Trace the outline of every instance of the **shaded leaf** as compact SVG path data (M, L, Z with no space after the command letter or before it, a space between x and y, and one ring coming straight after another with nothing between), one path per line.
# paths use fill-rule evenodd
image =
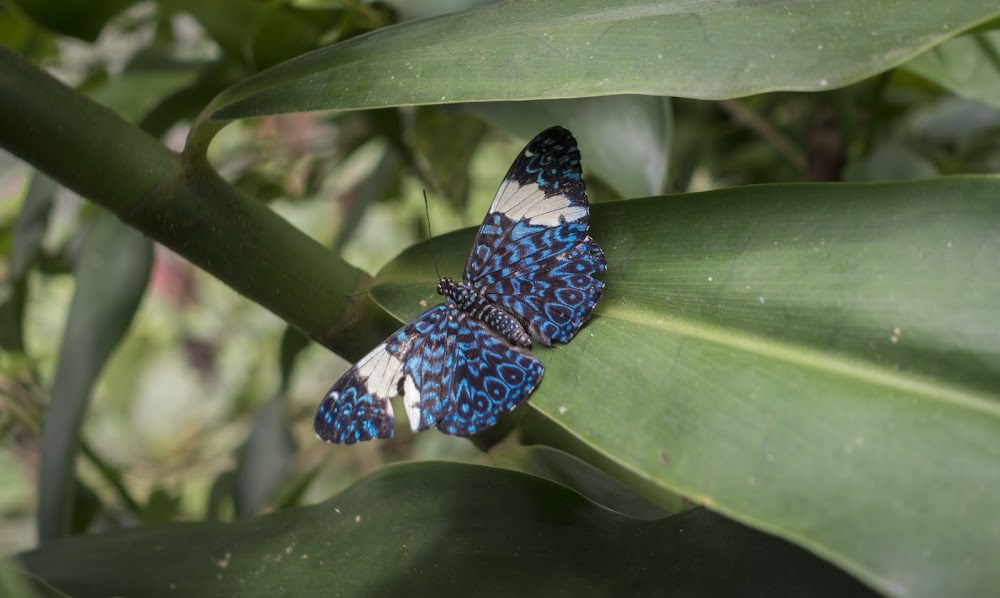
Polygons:
M177 517L181 510L181 497L160 486L156 486L151 492L143 509L141 515L144 522L163 522L170 521Z
M663 508L645 499L618 481L586 462L564 452L545 446L525 446L517 445L513 448L503 444L500 448L492 450L490 454L494 462L511 465L522 471L562 484L586 496L597 503L608 507L621 514L640 519L659 519L673 514Z
M14 0L18 7L41 25L61 34L87 41L95 41L101 31L110 19L130 6L138 0L94 0L80 3L57 0Z
M75 463L80 437L80 427L91 396L91 390L103 366L126 332L145 290L152 262L152 245L150 241L109 214L101 211L88 233L75 272L76 286L61 344L42 434L38 520L40 540L47 541L69 532L74 497L73 484Z
M994 30L969 34L955 38L929 50L905 64L904 68L940 85L962 97L1000 108L1000 30Z
M41 172L34 172L31 177L28 189L14 226L13 239L7 274L0 285L0 347L8 351L19 352L24 350L23 329L24 307L27 294L27 275L30 267L38 257L44 235L47 230L57 184Z
M512 132L527 141L540 131L557 124L572 131L586 160L586 172L593 172L623 197L642 197L660 194L664 191L673 130L669 99L649 96L618 95L548 101L505 102L470 104L469 109L503 130Z
M889 141L878 145L868 154L861 159L850 164L845 168L844 179L851 181L885 181L924 178L939 174L933 164L925 158L906 145L898 142Z
M66 597L67 595L59 591L37 578L17 568L4 557L0 562L0 595L7 596L15 596L19 598Z
M461 211L467 205L469 190L469 165L477 147L485 132L485 127L480 120L469 115L458 115L446 114L434 109L422 109L416 111L416 120L414 128L414 142L417 155L425 162L421 162L423 174L434 182L436 188L450 204Z
M272 595L285 592L306 595L327 595L333 588L339 596L451 595L472 596L519 595L573 596L586 595L700 595L731 592L735 586L744 594L872 595L863 586L830 565L787 543L700 509L653 521L631 519L595 504L561 485L515 472L475 466L440 463L415 463L384 468L325 503L231 524L206 523L162 525L67 539L21 555L19 562L31 572L74 596Z
M297 445L292 435L283 392L277 392L256 412L251 430L245 442L239 451L234 490L234 504L237 517L244 518L260 511L275 495L287 475L289 467L297 451Z

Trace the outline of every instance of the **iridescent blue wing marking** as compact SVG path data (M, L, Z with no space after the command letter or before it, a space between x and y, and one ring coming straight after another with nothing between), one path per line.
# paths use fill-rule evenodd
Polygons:
M399 394L401 380L403 384L405 406L414 429L425 429L440 420L447 405L447 394L451 381L454 356L449 344L454 335L454 324L448 318L449 308L446 303L431 308L402 328L373 350L340 378L328 392L315 415L314 428L320 438L327 441L348 444L358 441L392 436L394 419L390 398Z
M477 433L495 424L499 415L510 411L526 399L539 383L544 369L540 361L526 352L507 343L480 322L455 309L455 323L454 372L448 410L436 426L447 434L465 436Z
M449 434L471 435L495 424L499 415L511 410L528 397L540 381L543 371L541 362L512 343L519 343L506 324L516 328L511 313L543 344L570 340L588 318L604 287L592 274L606 269L605 256L588 234L589 208L575 138L566 130L555 126L534 138L511 166L480 229L464 273L466 286L459 288L451 279L442 279L438 289L449 301L428 310L384 341L341 377L323 399L315 418L315 433L326 441L348 443L393 435L394 418L390 398L403 391L405 407L414 432L434 426Z
M595 242L588 236L589 208L576 141L566 129L554 126L535 137L513 163L499 189L475 241L463 277L489 299L500 304L519 317L533 337L549 346L552 340L566 342L572 338L590 315L601 295L603 283L593 278L592 274L606 269L605 257Z
M542 365L536 358L507 344L482 324L460 311L452 304L443 304L432 308L402 328L368 354L338 380L321 403L314 422L317 435L325 441L349 444L359 441L392 436L394 419L390 398L397 395L402 381L405 406L413 431L423 430L435 425L446 433L464 436L475 433L495 424L499 414L510 411L533 391L542 376Z

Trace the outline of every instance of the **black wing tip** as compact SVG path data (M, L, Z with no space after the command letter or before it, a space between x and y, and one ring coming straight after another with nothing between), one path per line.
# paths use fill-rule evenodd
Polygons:
M533 152L539 152L552 151L552 147L559 153L570 155L575 154L573 157L577 160L580 159L578 147L578 142L570 131L562 126L557 125L549 128L539 133L527 144L526 149Z
M505 180L513 180L521 184L535 183L542 187L546 195L562 194L569 197L572 205L589 205L583 175L581 154L577 146L577 141L568 130L560 126L553 126L536 135L524 148L514 161L507 173Z
M537 134L534 139L536 140L551 139L571 145L576 146L576 140L570 131L561 125L554 125Z

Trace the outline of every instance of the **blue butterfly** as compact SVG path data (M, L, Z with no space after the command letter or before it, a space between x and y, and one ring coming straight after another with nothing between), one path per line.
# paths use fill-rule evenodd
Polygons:
M568 130L556 126L537 135L514 161L498 191L474 242L461 283L445 277L438 282L437 291L447 300L415 318L364 357L335 383L319 406L315 419L315 431L322 440L347 444L393 434L394 415L389 399L403 391L404 404L413 432L436 426L443 432L467 437L496 424L499 415L511 411L538 386L544 369L541 362L525 350L533 338L550 347L553 341L568 342L586 321L601 296L604 283L591 276L606 269L605 255L588 233L589 208L576 141Z

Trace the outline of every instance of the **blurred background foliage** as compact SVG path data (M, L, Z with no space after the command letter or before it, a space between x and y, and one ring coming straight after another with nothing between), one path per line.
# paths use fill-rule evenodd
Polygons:
M134 521L236 517L234 474L256 414L268 413L291 425L281 476L246 508L243 517L283 501L310 503L324 498L386 462L416 458L484 460L469 442L439 434L412 436L404 426L392 440L332 455L326 445L316 442L311 423L318 399L350 364L312 343L297 358L294 376L283 382L279 354L288 326L172 252L157 245L145 301L95 389L82 435L87 449L79 469L80 483L93 492L91 509L78 529L114 527ZM211 160L230 182L269 205L303 231L339 251L350 262L373 274L404 248L427 235L422 190L431 188L431 220L438 234L479 221L518 144L497 137L481 149L462 153L471 174L451 184L452 194L445 195L378 132L381 127L395 127L395 115L305 113L242 121L224 129L212 147ZM3 3L4 43L45 66L50 72L137 122L173 99L208 86L215 89L290 56L268 46L280 42L260 34L267 44L254 46L251 32L234 32L228 48L208 34L200 18L220 27L228 11L204 15L166 4L140 3L112 15L99 25L64 16L64 5ZM24 314L24 355L4 351L3 467L4 553L27 548L35 544L34 497L40 424L74 285L70 273L93 209L71 192L56 190L36 265L29 273L30 299ZM360 33L396 19L389 5L309 2L274 9L254 2L243 5L267 13L276 12L308 28L310 36L293 53ZM34 172L5 153L2 166L4 256L11 256L18 213ZM191 103L162 132L166 143L178 149L200 104ZM261 410L278 391L287 398L288 413Z
M290 329L286 323L164 247L155 246L141 305L96 382L82 427L72 531L113 529L160 521L227 521L323 500L390 462L434 459L478 463L496 462L468 441L432 432L414 436L398 421L395 438L338 451L314 440L311 421L319 398L350 364ZM1000 35L991 21L970 34L942 43L906 63L831 89L811 92L776 91L722 100L646 97L632 100L650 135L644 175L616 181L605 160L584 161L592 202L772 183L896 180L1000 171ZM364 111L308 112L240 119L222 129L211 145L208 159L224 178L360 269L373 275L405 249L427 238L422 190L427 190L435 236L478 224L503 174L525 139L561 117L529 102L389 107ZM363 2L347 0L200 2L180 0L67 3L50 0L0 1L0 42L179 151L196 117L217 94L256 73L308 52L404 21L477 8L487 2L464 0ZM101 211L9 154L0 154L0 271L3 275L0 452L0 548L7 554L36 546L37 485L42 421L51 388L88 232L99 223ZM572 113L595 120L608 112L599 96ZM676 497L662 501L675 510L689 506Z

